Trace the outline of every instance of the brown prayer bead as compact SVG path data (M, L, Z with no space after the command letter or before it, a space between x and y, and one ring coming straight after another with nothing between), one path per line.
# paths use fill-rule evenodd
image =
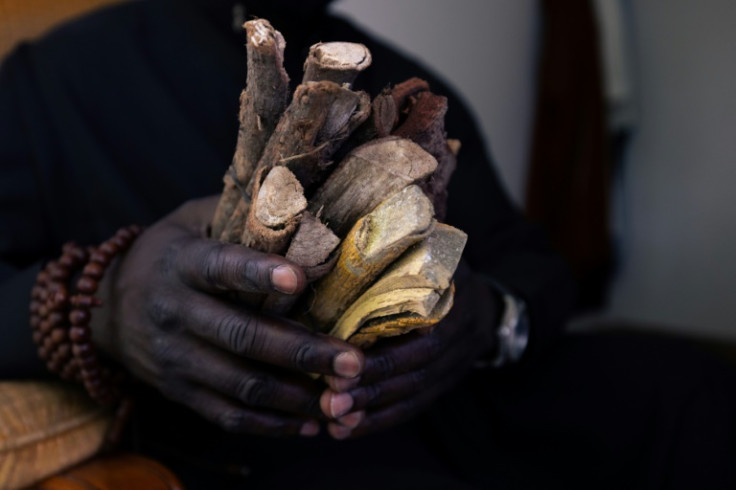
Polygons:
M73 326L69 331L69 337L74 343L79 344L85 342L89 342L91 335L90 329L78 326Z
M102 252L107 254L111 256L115 256L120 250L121 247L120 247L111 241L107 241L100 245L99 250Z
M101 264L105 266L108 266L111 260L111 256L99 250L94 250L90 255L90 260L97 263Z
M105 269L101 264L94 262L90 262L85 266L83 270L83 274L92 278L99 281L104 275Z
M61 328L56 328L51 331L50 336L54 345L58 346L67 339L67 333L65 329Z
M93 345L90 343L82 343L80 344L73 344L71 348L73 353L76 357L86 357L96 352Z
M93 294L97 292L98 286L98 282L91 278L86 276L83 276L78 280L77 285L77 290L82 293L89 294Z
M69 315L69 320L72 325L77 326L84 325L84 326L88 325L91 318L91 312L87 309L82 308L78 308L71 311Z
M39 344L41 341L43 337L43 336L42 332L38 331L34 331L32 335L33 340L35 344Z

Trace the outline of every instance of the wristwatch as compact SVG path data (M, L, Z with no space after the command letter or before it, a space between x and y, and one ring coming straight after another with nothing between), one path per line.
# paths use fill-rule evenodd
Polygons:
M492 363L494 367L500 367L507 364L519 362L527 346L529 337L529 325L528 316L525 303L520 299L510 294L503 294L505 309L501 322L497 330L498 346L496 356Z
M496 281L484 276L485 281L503 298L504 310L501 321L496 331L497 339L497 349L494 357L490 360L480 360L476 362L476 367L480 368L491 367L500 367L518 362L525 352L529 338L529 319L525 302Z

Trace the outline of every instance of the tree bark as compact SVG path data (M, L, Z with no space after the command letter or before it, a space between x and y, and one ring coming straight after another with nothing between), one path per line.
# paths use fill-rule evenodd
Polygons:
M343 42L317 43L311 47L304 66L303 84L310 81L332 81L341 86L345 84L351 86L359 74L371 64L372 60L370 51L363 44Z
M258 164L258 169L283 165L290 169L307 190L319 180L325 169L331 165L331 156L339 145L368 117L370 109L370 97L362 92L357 93L330 81L308 82L297 87L292 101L284 113L266 147ZM252 190L253 179L246 190Z
M435 170L437 163L432 156L410 140L396 137L388 137L371 141L355 149L340 163L327 180L317 191L310 202L310 211L316 213L321 209L323 221L340 237L344 237L356 221L376 207L379 203L409 185L413 184L426 178Z
M451 281L458 264L468 236L463 232L448 225L438 223L429 236L402 256L364 293L357 299L337 321L329 334L344 340L349 340L354 334L362 332L362 328L366 328L366 333L376 338L393 335L438 322L449 310L447 301L452 301L444 295L449 289L451 295Z
M288 88L289 78L283 67L283 56L285 45L284 37L263 18L244 23L247 36L247 85L240 98L239 129L236 147L231 168L224 176L224 189L212 223L212 236L220 238L238 204L243 199L243 191L251 179L266 144L286 107L288 99ZM226 235L231 238L239 235L238 230L231 231ZM229 226L242 227L242 220L238 220Z
M356 223L341 244L338 261L334 269L314 286L314 298L310 303L309 311L314 324L319 326L320 330L329 329L340 316L374 279L390 264L411 246L425 238L433 228L433 209L430 201L418 186L411 185L383 202Z
M251 248L268 253L282 254L286 249L293 234L298 226L302 213L306 208L307 202L304 196L302 187L294 175L284 167L275 167L269 170L261 169L256 175L256 181L253 200L249 209L243 233L241 239L242 244Z

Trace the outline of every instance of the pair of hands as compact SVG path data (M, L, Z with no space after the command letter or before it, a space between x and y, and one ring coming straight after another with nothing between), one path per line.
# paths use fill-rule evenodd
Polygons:
M387 340L364 352L346 342L313 332L296 322L249 309L232 298L236 295L259 293L299 294L307 284L302 270L282 257L262 253L237 245L228 245L204 238L218 199L214 197L189 202L148 229L107 275L101 291L106 307L93 320L94 337L101 349L120 362L135 376L151 385L172 400L182 403L228 431L269 435L316 435L325 422L332 437L339 439L366 434L400 423L423 409L465 375L476 358L494 345L495 296L462 263L456 275L456 305L444 321L431 330ZM321 373L328 384L310 377L307 373Z

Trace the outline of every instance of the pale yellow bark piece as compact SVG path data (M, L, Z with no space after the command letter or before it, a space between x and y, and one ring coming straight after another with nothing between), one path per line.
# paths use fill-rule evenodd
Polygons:
M314 324L325 330L332 326L335 321L370 283L390 264L410 247L426 237L433 228L433 210L431 202L416 184L405 188L379 205L370 213L358 221L342 242L337 263L330 273L316 284L314 296L311 302L310 313Z
M459 261L468 236L463 232L446 224L437 224L430 235L403 255L364 293L355 301L337 321L330 334L341 339L348 339L360 330L365 323L378 318L409 313L429 319L441 295L450 288L451 280Z

